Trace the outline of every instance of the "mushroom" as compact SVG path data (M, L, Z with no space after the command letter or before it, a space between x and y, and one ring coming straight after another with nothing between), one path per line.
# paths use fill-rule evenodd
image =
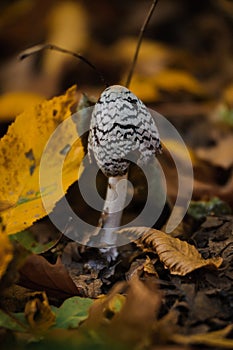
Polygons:
M153 119L146 107L128 88L134 71L142 41L143 35L158 2L158 0L153 0L151 6L140 31L135 52L126 83L126 87L116 85L108 87L104 90L94 108L91 119L88 146L88 152L90 160L94 157L99 167L108 178L108 187L104 206L97 230L103 229L103 234L101 240L105 247L114 246L117 240L114 231L119 227L127 191L127 183L128 169L130 161L134 161L140 166L147 164L151 158L161 152L161 146L158 131ZM87 59L83 55L75 53L52 44L43 44L34 46L22 52L18 58L23 59L44 49L55 50L74 57L80 59L91 67L98 74L101 81L108 86L101 72Z
M104 90L95 106L91 116L90 129L88 143L88 151L90 162L94 158L98 166L101 170L108 178L108 184L105 202L97 230L102 231L101 238L101 243L107 247L111 247L116 244L117 238L114 232L120 225L123 210L127 192L127 182L128 170L131 160L135 162L139 166L147 165L151 158L161 153L161 145L158 131L153 118L148 110L141 100L136 97L128 88L118 85L113 85Z

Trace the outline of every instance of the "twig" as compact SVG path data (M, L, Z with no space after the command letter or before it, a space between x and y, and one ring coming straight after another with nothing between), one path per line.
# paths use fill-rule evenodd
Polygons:
M138 57L139 52L145 30L148 24L156 6L159 0L154 0L149 11L147 16L140 30L140 31L136 48L132 63L130 69L126 82L125 86L128 88L129 88L132 77L136 64Z
M109 85L106 81L103 75L97 68L95 65L82 55L69 50L65 49L53 44L49 44L36 45L27 49L20 53L19 58L21 60L22 60L45 49L54 50L62 53L71 55L72 56L81 60L91 67L98 75L100 79L105 86L106 87L110 86Z

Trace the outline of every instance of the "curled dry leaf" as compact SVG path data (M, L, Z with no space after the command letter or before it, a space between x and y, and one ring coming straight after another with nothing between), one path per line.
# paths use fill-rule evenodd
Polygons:
M39 292L41 293L36 292L35 294L34 292L33 298L27 302L24 313L28 323L33 332L37 333L43 333L47 331L54 323L55 325L55 319L56 319L55 315L52 311L49 304L48 299L45 292Z
M154 248L160 259L163 263L165 267L169 269L171 274L179 275L183 276L193 271L202 267L213 267L218 268L221 264L223 260L221 257L212 258L208 259L203 259L200 254L194 246L189 244L185 241L173 237L161 231L144 227L134 227L126 230L135 233L142 236L139 241L143 246L148 247ZM123 230L119 231L122 232Z

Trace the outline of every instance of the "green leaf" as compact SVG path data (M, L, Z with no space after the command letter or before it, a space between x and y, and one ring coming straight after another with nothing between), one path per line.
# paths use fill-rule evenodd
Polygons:
M28 325L25 319L24 314L25 313L9 314L8 314L0 310L0 327L14 331L24 332L28 330Z
M233 109L230 109L228 106L224 105L222 105L220 110L219 112L218 121L219 121L231 127L233 127Z
M87 318L88 314L89 307L93 304L93 300L89 298L83 298L76 296L63 301L65 302L58 308L56 307L51 307L56 316L56 323L53 328L63 328L65 329L70 328L74 328L78 327L79 323L85 319Z
M231 210L227 203L226 203L218 198L214 197L216 198L214 198L207 202L203 201L193 201L191 202L188 210L188 214L196 220L199 220L204 219L209 215L216 215L214 216L226 215L231 214Z
M60 237L60 236L53 240L45 244L42 244L37 241L34 236L33 233L27 230L25 230L9 236L11 240L19 242L24 248L31 252L35 254L40 254L45 252L53 247L57 242Z

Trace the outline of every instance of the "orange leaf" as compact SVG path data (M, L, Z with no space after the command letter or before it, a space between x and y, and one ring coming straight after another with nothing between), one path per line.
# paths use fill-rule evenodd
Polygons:
M194 246L189 244L185 241L173 237L163 232L158 230L145 227L132 227L134 228L124 229L130 232L134 232L135 234L142 235L139 242L144 246L154 248L160 259L164 264L166 266L164 267L169 269L171 274L179 275L183 276L199 268L204 267L213 267L218 268L221 264L223 260L221 257L212 258L208 259L203 259L200 254ZM118 232L123 232L123 229Z

